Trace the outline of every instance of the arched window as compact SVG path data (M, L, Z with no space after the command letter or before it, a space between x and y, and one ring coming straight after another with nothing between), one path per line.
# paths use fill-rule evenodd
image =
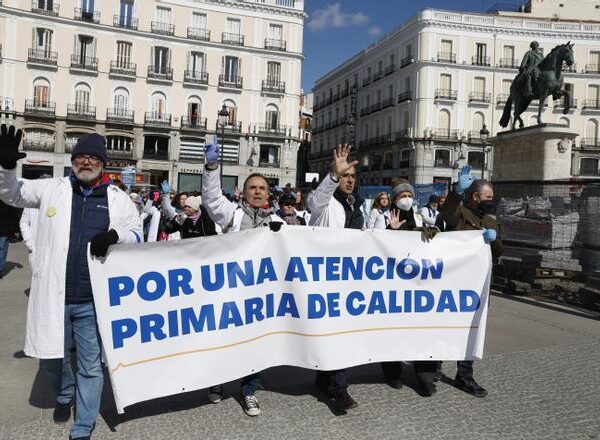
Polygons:
M438 116L438 120L437 135L441 137L448 138L450 137L450 112L444 109L439 112Z
M267 130L277 130L279 126L279 111L277 107L273 104L266 105L265 120L265 125Z
M477 112L473 114L472 130L477 132L478 134L481 129L482 129L484 124L485 124L485 118L482 112Z
M75 87L75 110L78 112L86 112L89 110L91 89L89 85L85 83L78 83Z
M123 116L128 112L129 106L129 94L128 90L122 87L119 87L114 90L113 95L113 99L114 111L116 115Z
M193 95L188 98L187 110L188 112L186 118L190 126L197 126L202 125L202 117L201 119L202 111L202 103L201 99L197 96Z
M585 132L584 145L599 145L598 137L599 139L598 132L598 123L595 119L591 119L586 122L585 128Z
M409 149L405 149L401 151L400 156L400 161L399 168L408 168L410 163L411 150Z
M45 78L36 78L33 83L34 89L34 107L50 107L50 82Z
M163 114L167 112L167 100L165 95L161 91L153 93L151 98L152 112L154 115L159 117L163 115Z

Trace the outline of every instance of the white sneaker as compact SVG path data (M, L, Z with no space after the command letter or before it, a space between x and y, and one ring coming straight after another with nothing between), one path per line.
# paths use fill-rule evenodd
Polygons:
M243 396L242 405L245 413L249 416L258 416L260 413L260 408L257 399L255 395L246 395L248 396Z
M223 398L224 392L223 386L221 385L217 385L209 388L209 398L210 402L215 404L220 402Z

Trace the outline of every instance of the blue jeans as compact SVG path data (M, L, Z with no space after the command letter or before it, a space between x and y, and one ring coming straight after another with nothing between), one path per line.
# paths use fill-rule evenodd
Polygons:
M241 381L241 386L242 396L254 395L256 390L261 387L260 380L258 373L255 373L248 376L243 377Z
M2 276L5 265L7 257L9 244L9 237L7 236L0 236L0 276L1 274Z
M58 402L65 403L70 401L73 395L72 372L70 378L66 370L70 371L70 355L69 351L72 345L71 334L74 339L76 348L77 362L76 384L75 388L76 398L75 418L70 433L73 438L85 436L90 436L99 413L103 382L103 372L101 362L101 349L93 303L83 304L65 304L65 357L61 359L49 359L43 360L43 367L47 372L56 393Z

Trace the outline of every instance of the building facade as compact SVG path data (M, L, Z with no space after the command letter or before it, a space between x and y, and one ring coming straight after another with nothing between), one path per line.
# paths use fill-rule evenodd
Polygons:
M94 131L107 136L110 173L117 178L122 167L135 166L139 185L156 185L165 178L178 190L200 190L204 143L212 141L216 131L223 146L224 186L230 190L252 172L262 172L275 184L295 183L297 151L300 143L298 121L303 30L305 17L303 0L3 0L0 7L0 36L1 50L0 79L2 116L24 130L24 149L28 156L18 168L19 175L32 178L43 172L62 176L70 167L70 152L80 136ZM228 112L220 125L218 115L224 105Z
M529 12L500 12L485 14L464 13L430 9L423 11L318 80L313 90L315 97L312 144L309 165L311 170L323 174L329 170L333 146L355 137L356 152L360 165L360 184L365 185L389 185L395 177L404 177L417 184L455 180L460 167L468 162L476 175L493 179L493 151L481 139L480 132L485 125L491 136L502 130L499 121L513 80L531 41L536 40L546 54L558 44L573 42L576 64L564 72L564 81L572 96L572 110L563 116L564 102L549 100L543 116L543 122L567 125L580 134L573 149L572 176L599 177L600 71L600 22L567 20L553 15L543 18L539 14L549 14L545 4L542 13L535 8L542 3L536 0L522 9ZM537 124L537 104L536 100L522 117L527 125ZM570 18L581 1L591 10L596 10L589 0L555 3L558 8L568 3Z

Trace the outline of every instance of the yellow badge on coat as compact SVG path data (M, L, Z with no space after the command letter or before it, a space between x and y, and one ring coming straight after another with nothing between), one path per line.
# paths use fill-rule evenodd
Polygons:
M54 207L49 207L46 211L46 216L49 217L54 217L57 213L57 209Z

